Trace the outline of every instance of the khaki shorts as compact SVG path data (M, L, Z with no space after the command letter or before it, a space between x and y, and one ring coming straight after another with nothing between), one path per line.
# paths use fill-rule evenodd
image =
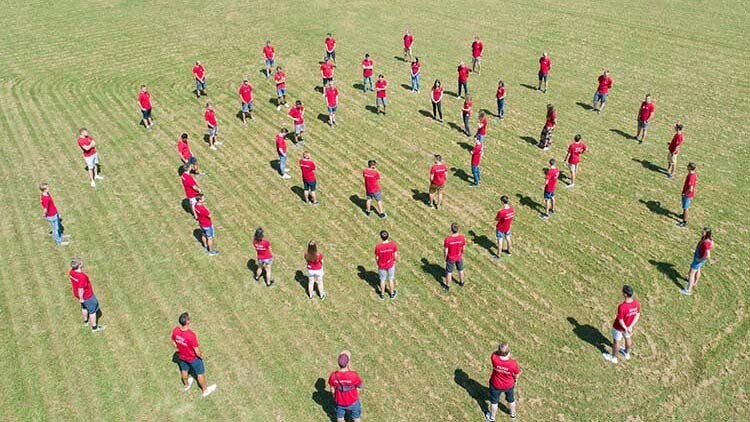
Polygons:
M434 184L430 184L429 191L430 194L433 194L441 192L444 190L444 184L439 186L438 186Z
M577 172L578 164L571 164L569 163L568 165L570 170L572 173L576 173Z
M677 154L676 154L669 152L668 155L668 163L675 165L677 161Z

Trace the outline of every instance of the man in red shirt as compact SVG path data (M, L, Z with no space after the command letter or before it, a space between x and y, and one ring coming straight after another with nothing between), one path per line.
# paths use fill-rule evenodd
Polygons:
M496 351L491 354L491 362L493 369L489 380L490 408L485 415L487 422L494 422L496 417L501 394L504 393L507 400L511 418L516 418L516 404L514 394L515 387L521 372L518 363L510 357L510 351L508 343L501 343Z
M682 190L682 222L677 223L678 227L686 227L688 223L688 210L695 195L697 181L696 164L691 161L687 166L688 173L685 179Z
M376 111L379 115L382 105L382 112L384 116L386 114L387 100L387 95L386 90L388 85L386 80L382 74L379 74L377 80L375 84L376 96Z
M177 360L179 366L184 387L183 391L186 392L192 387L193 379L189 377L189 371L193 372L197 378L198 384L202 391L202 397L206 397L216 390L217 385L215 384L208 386L206 382L202 351L200 349L196 334L191 329L191 320L188 312L184 312L179 317L178 321L180 325L174 328L171 335L171 341L176 350Z
M677 158L680 152L680 147L683 142L684 138L682 131L683 130L683 126L680 122L676 122L674 129L675 133L671 141L668 145L668 163L667 178L671 180L674 176L676 170Z
M218 126L218 122L215 113L215 111L210 102L207 102L205 107L204 118L208 128L208 132L210 149L215 151L217 145L223 144L217 140Z
M374 63L369 54L370 53L366 53L361 63L363 71L363 91L365 94L369 88L370 91L374 91L373 84L373 73Z
M328 33L326 38L324 42L325 44L325 49L324 60L331 60L335 65L336 59L336 40L331 33Z
M279 172L280 176L284 179L289 179L292 177L288 174L289 170L286 166L287 160L287 150L286 139L288 131L285 127L281 127L280 131L276 136L275 141L276 149L279 159Z
M177 143L177 148L180 158L182 161L183 165L189 164L192 165L192 169L194 174L198 175L200 174L197 161L190 148L188 141L188 133L182 133L180 138Z
M409 61L413 61L412 51L413 41L414 43L414 38L409 29L406 29L405 34L403 37L403 47L404 45L403 55L405 62L408 55Z
M442 162L442 158L440 154L436 154L434 157L434 164L430 170L429 204L430 207L434 205L435 209L439 209L442 205L443 199L443 193L446 181L447 171L446 165ZM435 200L437 195L437 202Z
M481 60L483 52L483 47L484 49L483 43L478 35L475 35L474 40L471 45L472 53L472 72L476 72L478 76L481 72Z
M49 190L49 184L45 182L39 183L40 195L40 202L43 209L43 217L48 220L51 226L51 232L56 245L61 246L65 246L70 243L62 239L67 235L63 235L63 228L61 222L61 218Z
M335 65L327 58L320 64L320 72L322 80L322 87L325 88L332 79L333 81Z
M511 227L515 214L514 208L509 203L509 198L504 194L500 199L502 204L502 208L498 212L495 219L496 225L496 231L497 247L498 251L496 257L499 259L503 250L502 246L504 238L507 243L507 251L508 257L512 255Z
M151 96L146 86L147 85L142 85L139 93L137 99L140 109L142 113L142 120L144 127L149 131L153 125L152 114L152 105Z
M304 198L307 205L311 204L315 205L319 204L316 197L316 190L317 184L316 171L317 167L314 161L313 161L309 152L305 151L299 162L304 188Z
M481 143L484 143L484 140L487 133L487 129L488 121L486 114L484 110L481 110L478 115L478 122L477 131L474 138L478 139Z
M479 185L481 173L480 170L480 166L481 160L483 156L484 151L483 144L479 138L474 138L474 146L470 153L471 153L471 169L473 177L473 182L468 186L475 187Z
M368 160L367 167L363 171L363 175L366 194L366 205L365 214L369 217L371 213L372 200L376 201L376 212L381 219L387 217L387 215L384 211L381 188L380 189L379 181L381 176L379 171L375 168L377 164L375 160Z
M712 239L712 230L707 227L703 227L701 239L696 247L687 280L688 282L687 288L681 289L680 292L685 295L691 295L693 289L697 284L700 278L702 271L702 267L707 263L712 263L716 261L711 258L711 250L713 249L714 243Z
M547 93L548 83L548 75L551 68L551 61L549 57L547 52L545 50L539 60L538 83L537 91L542 90L543 93ZM542 83L544 84L544 88L542 89Z
M246 114L251 120L255 120L252 114L253 110L253 87L245 77L242 84L239 89L239 95L241 102L241 110L240 112L242 120L244 126L247 126Z
M389 239L389 233L383 229L380 233L381 242L376 245L375 250L376 263L378 268L378 272L380 283L378 294L380 300L384 300L385 287L386 279L389 283L390 298L393 299L397 296L397 291L395 287L395 264L398 259L398 248L397 244Z
M302 147L304 140L303 136L305 131L305 122L304 118L305 108L300 100L295 100L295 106L288 111L288 116L293 120L294 124L295 142L295 146Z
M329 81L325 89L324 94L326 101L328 113L328 123L330 127L334 127L336 124L336 114L338 102L338 89L334 85L334 81Z
M415 57L411 64L410 76L411 84L411 93L419 93L421 88L421 67L422 65L419 59L419 57Z
M497 106L497 116L500 120L504 118L504 106L506 93L506 89L503 81L501 79L498 83L496 94Z
M587 147L583 142L580 134L576 134L574 137L574 141L569 145L568 150L565 157L565 161L567 161L571 174L571 182L566 186L569 188L574 187L578 171L580 160L580 156L587 151Z
M205 68L204 67L199 60L195 62L195 66L191 69L194 76L196 89L195 92L197 98L200 99L201 95L207 95L206 90Z
M91 327L92 332L97 332L102 331L107 327L97 324L97 319L100 308L98 300L93 291L89 277L83 270L83 263L81 258L76 257L71 260L71 269L69 272L69 278L71 283L73 296L78 300L81 306L84 327L88 325Z
M616 364L618 361L617 357L618 353L622 354L623 360L629 360L632 347L632 339L633 331L639 319L641 310L639 302L634 297L633 288L629 285L624 285L622 289L622 293L625 299L618 307L616 317L612 327L613 344L612 353L603 353L604 359ZM620 347L623 337L625 340L625 349Z
M651 99L650 94L647 94L644 100L641 104L637 118L637 132L634 139L638 140L642 144L646 137L650 119L653 115L655 111L655 106Z
M197 195L197 202L194 208L195 212L202 234L202 245L207 251L209 256L216 256L220 251L213 249L214 227L212 223L211 213L206 206L204 195L201 193Z
M271 75L272 71L275 61L275 49L272 45L270 40L267 40L264 47L263 46L262 52L264 57L265 67L265 78L268 79Z
M471 71L462 60L457 67L458 81L458 87L457 98L461 98L462 89L463 89L464 95L468 94L468 77Z
M91 138L86 128L81 128L79 131L79 136L77 140L77 144L82 151L84 160L87 167L91 187L96 187L96 183L95 180L100 180L105 178L99 174L100 169L99 158L96 148L97 143Z
M274 81L276 86L277 100L277 111L281 109L282 105L288 108L290 108L286 100L286 76L281 67L277 67L274 76Z
M464 236L459 233L459 225L455 222L451 224L451 234L444 239L444 252L446 276L446 282L443 288L447 291L449 291L452 279L454 268L458 270L459 278L459 286L464 287L464 269L463 254L466 244L466 240Z
M549 215L555 213L555 194L556 184L559 177L559 170L555 165L556 161L553 157L549 161L549 167L546 172L544 189L545 211L540 217L545 220L549 218Z
M182 166L180 176L186 197L190 205L194 217L197 221L197 215L195 210L195 206L197 203L197 197L201 192L201 191L191 173L192 173L193 166L189 163Z
M471 95L466 95L465 98L464 103L462 107L462 118L464 125L464 132L467 137L471 137L470 128L470 117L472 113L473 109L473 103Z
M613 82L609 70L605 70L603 74L598 77L598 85L597 90L594 95L593 102L593 111L600 113L603 109L607 100L609 90L612 86Z
M362 410L361 404L359 398L359 391L362 385L362 381L357 372L350 368L351 353L345 350L340 353L338 357L338 365L339 369L331 373L328 380L328 384L331 388L334 402L335 413L337 422L344 422L348 412L355 422L360 422Z

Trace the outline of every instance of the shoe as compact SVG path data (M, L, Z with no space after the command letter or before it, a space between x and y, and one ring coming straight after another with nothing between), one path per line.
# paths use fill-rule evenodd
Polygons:
M377 295L378 293L378 297L381 301L384 300L384 296L382 292L378 292Z
M91 187L94 187L95 189L96 185L95 181L91 181L90 183Z
M311 301L313 299L313 295L309 293L308 296L308 297Z
M492 417L490 412L488 410L485 414L486 421L489 422L495 422L495 418Z
M574 183L567 185L566 188L571 188L575 186L575 183Z
M98 174L95 177L95 179L99 180L103 180L104 178L105 177Z
M508 251L507 254L509 257L512 256L512 252Z
M271 280L268 282L266 284L267 287L271 287L275 282L275 280L271 279L273 280Z
M510 416L511 419L515 419L517 415L516 413L511 413Z
M490 253L490 259L494 261L497 261L501 259L501 256L498 254L496 254Z
M545 147L541 150L546 151L547 151L551 148L548 147Z
M680 293L684 295L690 296L691 294L691 292L684 288L682 289L680 289Z
M216 146L212 146L214 145L210 146L210 149L214 151L218 150L217 149Z
M441 283L441 287L442 287L444 291L449 292L450 290L450 286L447 284Z
M66 246L70 244L71 243L67 241L63 241L56 245L61 246Z
M395 291L393 292L389 295L390 297L390 299L395 299L398 293L397 294L397 290L393 290Z
M383 219L387 217L387 212L386 214L385 212L381 214L380 213L379 218Z
M312 204L312 205L317 206L320 204L319 201L314 201Z
M212 393L216 390L217 386L216 384L211 384L213 385L208 386L204 392L203 391L202 397L206 397Z
M668 180L672 180L673 179L673 175L667 174L666 177Z
M459 281L458 284L460 287L463 287L465 283L466 282Z
M557 212L553 209L550 209L550 214L554 214Z
M221 146L223 143L219 141L215 141L215 145Z
M208 253L209 256L214 256L219 254L219 251L217 250L210 250Z
M549 219L549 215L544 213L543 213L539 216L544 220L545 220Z
M291 176L290 175L285 173L283 176L280 177L283 179L291 179Z
M602 356L604 359L614 364L617 364L618 362L617 358L608 353L603 353Z
M371 213L370 211L365 211L366 216L369 217L370 217Z
M188 382L186 386L184 386L183 391L184 392L186 392L190 390L194 382L194 380L193 378L189 376L188 378Z
M321 301L326 301L324 300L328 297L327 296L325 292L323 293L322 293L320 297Z
M683 221L684 222L679 222L675 225L677 225L677 227L684 228L687 226L687 223Z
M280 111L281 107L281 105L280 105L275 108L277 109L275 110Z
M469 186L470 188L477 187L478 187L478 184L470 183Z
M286 168L284 169L284 173L289 173L290 171L290 169Z
M630 358L630 353L627 353L624 348L620 348L619 352L623 357L624 360L629 360Z
M259 281L260 278L258 277L260 276L254 275L253 278L256 282Z
M89 322L87 321L85 321L82 323L84 328L89 326Z
M96 332L103 331L107 328L105 327L107 326L99 325L92 329L92 332Z

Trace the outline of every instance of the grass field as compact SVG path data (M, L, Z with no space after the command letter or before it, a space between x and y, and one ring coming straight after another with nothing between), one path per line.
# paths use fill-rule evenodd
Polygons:
M352 349L354 366L364 378L363 419L371 421L482 420L490 353L501 340L508 341L524 372L519 385L519 416L524 420L747 420L750 416L750 341L746 265L750 261L746 180L748 95L748 10L742 2L553 1L408 3L394 2L214 2L5 2L0 20L0 102L1 157L0 176L0 318L0 420L178 420L325 421L332 401L321 389L340 349ZM449 124L439 126L419 112L430 107L426 86L439 77L454 92L456 62L469 59L471 37L477 32L486 43L483 73L469 78L476 108L494 109L494 88L501 77L508 87L505 122L491 118L481 188L470 190L461 175L471 173L465 138ZM270 37L287 72L290 97L307 103L308 147L319 165L320 207L306 207L291 188L301 185L297 164L301 151L290 147L291 181L282 180L272 171L273 137L286 116L272 106L273 86L262 79L260 48ZM184 130L196 141L204 135L202 105L193 95L190 68L200 58L208 70L209 95L216 107L224 145L215 153L198 141L192 147L208 177L200 180L214 215L219 256L211 259L196 246L194 221L182 210L175 141ZM168 336L180 312L189 309L205 354L209 381L219 383L216 395L182 394ZM572 136L580 131L589 145L576 188L558 190L558 214L547 223L537 218L546 161L553 155L561 159ZM615 367L601 358L623 283L632 283L643 307L633 360ZM66 275L71 256L82 255L102 305L107 331L94 335L82 329ZM369 282L374 276L373 250L380 229L388 229L401 248L399 298L379 303ZM339 128L332 130L316 117L326 109L316 88L323 37L330 30L338 37ZM442 241L452 220L460 223L467 238L467 287L446 294L440 288ZM714 227L718 262L706 267L699 289L690 299L678 293L702 225ZM317 239L326 257L328 300L309 302L300 283L303 249L309 239ZM511 197L516 209L514 257L491 261L485 246L493 240L493 220L502 193ZM390 82L388 116L377 116L365 108L375 102L352 86L361 83L359 61L367 50ZM274 248L277 286L268 289L252 281L247 260L256 258L249 238L256 226L264 226ZM357 204L364 195L360 171L369 157L379 160L388 219L366 218ZM73 244L56 249L40 214L36 183L48 180ZM418 200L426 190L432 154L440 152L451 169L444 210L433 211ZM85 125L97 140L106 178L95 190L88 186L75 135ZM397 59L406 26L415 34L415 51L423 62L423 93L414 95L400 85L408 83L408 65ZM698 162L699 181L688 230L674 227L686 162ZM685 123L685 139L676 180L669 183L658 169L666 164L666 145L676 119ZM644 146L617 133L633 133L639 101L650 91L658 109ZM246 74L255 86L257 119L244 129L237 118L236 88ZM542 153L523 138L539 136L547 102L556 104L559 118L552 152ZM589 103L602 69L611 69L615 84L601 117L576 104ZM135 97L142 82L152 89L156 127L149 133L140 126ZM546 49L554 61L548 95L523 87L536 84L537 57ZM448 95L443 103L447 121L460 124L460 103Z

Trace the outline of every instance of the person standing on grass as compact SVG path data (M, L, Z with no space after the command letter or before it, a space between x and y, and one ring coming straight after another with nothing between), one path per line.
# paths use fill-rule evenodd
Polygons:
M65 246L70 243L64 240L63 230L61 222L61 218L49 190L49 183L43 182L38 185L40 192L40 202L43 209L43 217L48 220L51 226L51 232L56 245L61 246Z
M267 40L264 47L263 46L262 52L264 57L265 67L265 79L269 79L271 75L273 67L275 63L275 49L272 45L270 40Z
M484 46L478 35L476 35L471 45L472 53L472 72L476 72L478 76L481 72L481 60Z
M307 205L318 205L319 203L316 196L316 190L317 184L316 171L317 167L314 161L313 161L309 152L305 151L302 156L299 162L302 176L304 191L304 198Z
M185 194L185 196L188 200L192 211L193 216L197 221L197 216L195 208L198 195L202 193L192 174L193 166L188 163L182 166L180 176Z
M504 83L501 79L498 83L496 94L497 106L497 115L499 119L504 119L504 106L505 102L506 90Z
M433 114L433 118L442 124L443 121L442 106L443 89L440 80L436 79L433 85L431 92L431 98Z
M555 166L556 160L552 157L549 161L549 167L546 172L544 189L545 211L541 216L542 219L548 219L550 215L555 213L555 192L557 181L559 177L559 169Z
M458 83L457 98L461 98L462 89L463 89L464 95L468 94L468 77L471 70L467 67L463 61L461 61L457 68L458 79Z
M634 139L638 140L642 144L645 140L650 119L653 115L655 111L655 106L651 99L651 95L647 94L644 100L641 104L637 118L637 132Z
M464 103L462 107L462 117L464 125L465 134L467 137L471 137L470 127L469 122L470 124L470 117L472 113L473 102L470 94L466 94Z
M593 98L593 111L600 113L603 109L607 100L609 89L612 87L613 83L609 70L605 70L603 74L598 77L598 86Z
M580 134L576 134L574 137L574 141L569 146L564 161L567 161L571 174L571 183L566 187L574 187L578 171L580 160L580 156L587 151L587 147L583 142Z
M362 407L359 398L359 391L362 385L362 381L357 372L350 368L350 363L351 353L345 350L340 353L338 357L338 363L339 369L331 373L329 377L328 382L333 394L334 408L337 422L344 422L347 413L349 413L354 422L360 422L362 411Z
M276 68L277 69L273 77L276 86L277 102L277 111L281 109L282 106L289 108L286 98L286 76L281 67L280 66Z
M295 100L295 106L288 111L288 116L293 120L294 124L295 142L295 146L300 147L304 144L304 140L303 136L305 131L305 123L304 118L305 108L300 100Z
M668 155L667 178L671 180L674 176L677 162L677 158L680 152L680 147L683 142L684 138L682 130L683 130L683 126L680 122L676 122L674 127L675 133L671 141L668 145L668 149L669 153Z
M493 369L489 380L490 408L485 415L487 422L495 422L501 395L504 394L508 404L511 419L516 417L516 404L514 394L515 387L521 372L518 363L510 357L510 349L508 343L501 343L496 351L491 354L491 362Z
M479 185L481 173L480 170L480 166L481 160L483 156L484 150L483 144L478 138L474 138L474 146L471 152L471 169L473 178L473 182L469 187L475 187Z
M405 34L403 37L403 47L404 45L403 53L404 61L406 61L408 55L409 61L413 60L412 51L412 47L414 42L414 38L409 29L406 29Z
M547 52L545 50L539 60L538 82L537 91L541 90L543 93L547 93L548 83L548 78L549 72L551 68L551 61L549 57ZM542 88L542 84L545 86Z
M463 253L466 245L466 240L464 236L459 233L459 225L455 222L451 224L451 234L445 238L443 243L446 275L446 282L443 289L449 292L452 279L454 268L458 270L459 278L459 286L463 287L465 282L464 273Z
M177 143L177 149L181 160L184 165L191 165L193 173L196 175L200 174L198 165L197 160L193 154L190 148L188 141L188 133L182 133Z
M366 53L361 63L363 71L363 91L365 94L369 88L370 91L374 91L373 82L373 75L374 63L368 52Z
M99 174L100 167L99 162L99 157L96 148L97 143L91 137L86 128L81 128L79 131L79 136L77 140L78 146L82 151L84 160L87 168L91 187L96 187L96 183L95 180L101 180L105 178Z
M695 195L697 182L696 163L690 162L687 166L688 172L685 179L682 190L682 222L677 223L678 227L686 227L688 223L688 210Z
M434 206L436 210L442 206L443 198L443 193L446 181L447 171L448 171L446 165L442 162L442 158L440 154L436 154L434 157L434 164L430 169L429 206Z
M239 89L239 95L241 102L241 109L240 111L242 119L243 125L247 126L246 116L253 120L255 119L252 114L253 110L253 86L249 82L246 77Z
M78 300L81 305L83 321L83 325L91 327L92 332L97 332L105 330L105 326L97 324L97 315L100 310L100 306L98 300L93 291L89 276L83 270L83 263L81 258L75 257L71 261L71 269L69 272L69 278L71 282L73 295Z
M330 127L334 127L336 124L336 114L338 102L338 89L334 85L333 81L330 81L327 86L325 90L324 94L326 101L328 113L328 123Z
M217 145L221 145L221 142L217 141L218 127L218 122L215 113L214 109L210 102L207 102L205 107L204 118L208 128L209 143L210 149L215 151Z
M502 207L498 212L495 219L496 225L496 231L497 247L498 251L496 257L500 258L502 251L503 240L507 241L507 252L508 256L512 256L511 227L515 212L513 207L509 203L509 198L505 195L500 197Z
M705 227L702 231L701 239L696 247L690 269L687 281L688 282L687 287L680 290L681 293L685 295L691 295L692 291L697 285L701 275L703 266L707 263L713 263L716 261L711 259L711 250L714 245L712 238L712 232L711 228Z
M485 111L481 110L478 115L478 122L477 131L474 137L480 141L480 142L484 144L484 140L486 136L487 132L488 120Z
M275 141L276 149L279 159L279 175L284 179L291 179L291 177L288 173L289 171L286 166L287 160L287 149L286 138L288 131L285 127L281 127L280 132L276 136Z
M189 377L189 371L192 370L197 378L198 384L202 391L202 396L206 397L216 390L217 384L207 385L205 374L205 369L202 352L200 349L196 334L191 329L191 320L188 312L183 312L178 319L179 325L174 328L171 335L171 341L177 352L178 361L183 385L183 391L186 392L192 387L193 382L193 378Z
M381 176L379 171L376 169L377 163L375 160L368 160L367 167L363 171L363 175L366 194L366 205L365 214L369 217L371 213L371 208L373 199L376 203L375 207L377 214L381 219L387 217L387 215L384 211L384 207L382 199L382 194L379 182Z
M328 84L328 83L332 81L334 77L334 70L335 66L327 57L320 65L320 72L322 80L322 87L325 88Z
M204 67L199 60L195 62L195 66L191 69L194 76L196 89L195 92L197 98L200 99L201 95L207 95L206 90L205 68Z
M384 115L386 114L387 100L387 82L383 75L379 74L377 80L375 84L376 96L376 112L379 113L382 105L382 114Z
M546 119L545 124L541 132L538 147L545 151L549 150L551 146L553 132L556 126L557 116L556 110L554 108L553 104L548 104L547 107Z
M270 242L265 238L263 229L259 227L255 231L252 244L257 254L257 268L254 275L254 279L257 283L265 270L265 283L267 287L273 286L274 282L271 270L273 259Z
M149 131L154 124L152 118L152 104L150 92L148 90L146 85L141 85L141 89L138 95L137 100L138 104L142 114L142 120L144 127Z
M603 358L615 364L618 363L618 354L621 354L624 360L629 360L632 347L632 339L633 331L639 319L641 309L638 300L633 297L634 293L633 288L629 285L624 285L622 289L624 300L618 307L616 317L611 331L613 339L612 353L602 353ZM625 348L620 347L623 337L625 341Z
M398 259L398 248L397 244L389 239L389 233L383 229L379 234L382 241L375 246L375 255L380 283L379 287L378 296L380 300L384 299L386 279L389 285L390 298L393 299L397 296L397 291L395 287L395 264Z
M197 194L197 202L194 208L196 215L202 234L202 245L207 251L209 256L216 256L220 251L213 249L214 229L211 217L211 213L205 205L205 198L203 194Z
M326 39L324 40L325 48L324 60L331 60L335 65L336 59L336 50L335 52L337 40L333 37L331 33L327 33Z
M411 93L419 93L421 88L421 67L422 65L419 59L419 57L415 57L411 64L410 71L410 75Z
M307 264L306 265L308 277L308 285L307 287L309 299L313 299L314 291L316 284L321 301L326 299L326 294L323 282L324 271L323 268L323 255L319 251L315 241L311 240L308 244L307 249L304 255Z

